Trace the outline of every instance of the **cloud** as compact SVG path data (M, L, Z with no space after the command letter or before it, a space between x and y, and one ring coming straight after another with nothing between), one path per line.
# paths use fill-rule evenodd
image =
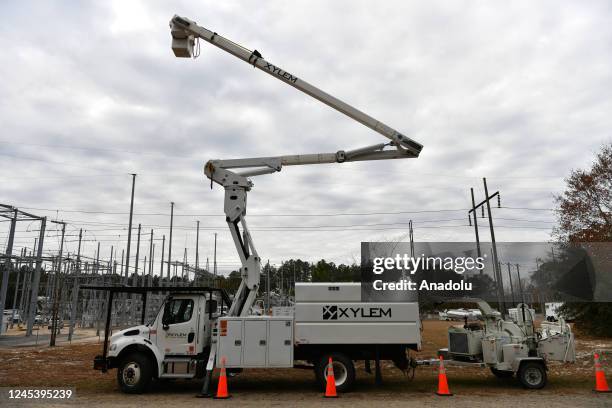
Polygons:
M208 159L328 152L382 142L378 134L204 42L199 60L175 59L171 53L168 20L178 12L249 48L261 51L265 58L407 134L425 146L420 159L286 168L279 174L258 177L249 198L249 220L260 256L275 263L293 257L350 262L359 254L360 242L404 238L409 220L413 218L417 240L473 240L473 230L466 225L471 186L479 202L484 196L481 177L488 177L490 191L500 190L504 207L552 208L552 194L559 192L570 169L587 166L600 143L610 140L612 29L608 23L612 12L608 2L413 2L391 1L380 3L345 1L193 2L131 1L81 3L61 2L5 4L0 7L7 23L0 28L0 74L0 119L3 129L0 145L1 203L39 209L30 211L70 220L72 229L86 228L89 235L84 250L92 257L99 239L104 254L125 246L127 215L62 212L70 208L123 214L129 209L130 173L137 172L136 213L169 213L170 200L176 203L176 215L173 252L180 259L185 246L193 263L196 219L201 219L201 259L212 258L213 232L218 231L220 268L226 273L239 263L221 214L223 193L217 186L211 193L201 168ZM497 240L547 240L554 220L552 212L496 209ZM156 239L168 234L169 216L137 215L135 221L155 230ZM262 214L335 214L339 213L377 213L370 215L257 217ZM32 245L35 232L23 225L16 246ZM58 240L53 237L46 249L54 252ZM380 214L432 210L454 211ZM72 238L67 250L77 250Z

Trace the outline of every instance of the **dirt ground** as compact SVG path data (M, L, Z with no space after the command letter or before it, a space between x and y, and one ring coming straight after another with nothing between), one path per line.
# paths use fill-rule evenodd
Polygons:
M358 366L356 389L335 400L323 399L320 390L316 387L311 370L287 369L250 369L228 380L232 399L225 401L194 398L200 387L200 381L156 382L149 394L135 396L122 394L118 389L115 377L116 369L105 374L92 370L92 358L102 350L97 338L88 337L77 343L70 344L62 343L53 349L46 346L9 347L0 348L0 387L75 387L77 399L62 405L83 406L138 406L149 405L192 406L208 404L223 406L314 406L325 405L363 407L384 405L388 407L417 405L422 406L468 406L472 407L535 406L557 407L568 406L612 406L612 394L593 394L594 380L592 351L596 349L612 350L612 340L589 337L576 333L578 361L574 364L550 364L549 369L549 383L545 389L536 391L523 390L514 379L500 380L484 369L460 367L446 367L453 397L439 397L434 394L437 384L437 369L432 367L419 367L413 380L389 364L383 364L384 385L375 387L373 376L364 372L363 365ZM420 359L435 357L436 349L446 346L446 329L452 322L424 321L423 350L416 357ZM612 354L603 353L603 362L607 377L612 385ZM18 402L13 406L36 406L35 402ZM62 404L46 402L45 406L58 406ZM11 407L3 401L0 405Z

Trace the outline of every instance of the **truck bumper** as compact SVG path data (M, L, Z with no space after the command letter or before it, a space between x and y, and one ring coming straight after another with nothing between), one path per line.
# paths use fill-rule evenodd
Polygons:
M98 370L103 372L107 372L109 368L110 369L116 367L115 360L114 358L108 358L110 357L104 358L103 356L99 355L94 358L93 362L93 366L94 370Z

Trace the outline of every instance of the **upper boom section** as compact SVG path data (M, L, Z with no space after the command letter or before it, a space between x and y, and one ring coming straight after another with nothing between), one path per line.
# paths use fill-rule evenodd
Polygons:
M175 15L170 22L171 33L173 38L172 46L175 56L188 58L194 56L195 38L200 38L214 45L282 81L339 111L386 137L400 150L407 150L412 157L417 157L422 149L422 145L361 111L273 64L265 60L257 50L251 51L207 29L200 26L195 22L186 18Z

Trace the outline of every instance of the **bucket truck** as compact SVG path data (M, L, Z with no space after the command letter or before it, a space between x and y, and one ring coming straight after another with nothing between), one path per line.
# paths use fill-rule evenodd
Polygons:
M223 360L226 368L234 372L253 367L290 367L305 366L313 369L321 386L326 385L325 369L329 356L333 359L336 386L340 391L347 390L355 379L354 360L375 361L376 377L380 381L380 360L392 360L400 370L409 368L408 351L420 349L421 331L417 302L374 303L362 301L360 283L297 283L295 289L295 312L293 316L253 316L251 312L260 284L261 262L245 219L248 193L253 186L251 178L280 171L286 166L411 158L419 157L422 145L385 124L264 59L260 52L249 50L183 17L174 16L170 22L172 49L177 57L193 57L199 39L208 42L333 108L384 136L389 141L360 148L324 153L207 161L204 167L205 176L225 189L224 208L227 223L242 265L240 269L241 283L231 303L225 310L216 308L228 297L217 289L203 288L170 293L158 315L151 323L121 331L112 336L107 352L95 360L95 365L102 370L117 368L117 379L124 392L143 392L153 378L191 378L205 376L203 393L207 395L213 368Z

